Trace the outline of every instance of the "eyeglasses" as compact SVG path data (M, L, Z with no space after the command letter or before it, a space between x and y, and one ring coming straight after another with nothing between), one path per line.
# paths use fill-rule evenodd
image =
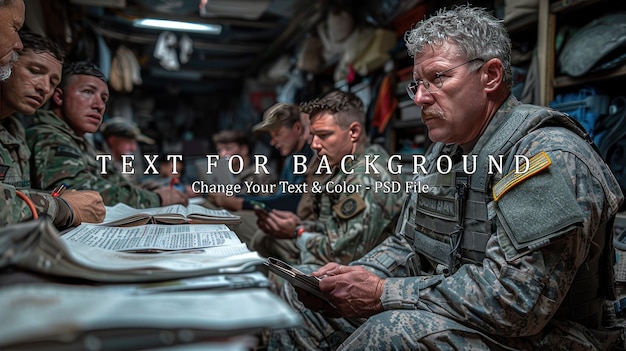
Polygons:
M421 83L426 90L431 94L436 92L441 89L443 85L443 81L442 77L449 72L455 69L468 64L476 61L480 61L485 62L485 60L480 58L475 58L440 72L436 72L434 79L430 81L426 79L420 79L416 81L410 82L406 87L406 91L411 100L414 100L418 90Z

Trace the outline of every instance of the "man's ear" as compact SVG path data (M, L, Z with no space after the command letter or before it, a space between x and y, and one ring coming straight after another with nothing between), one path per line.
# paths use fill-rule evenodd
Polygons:
M355 142L359 140L362 133L362 126L360 123L356 122L352 122L349 127L349 131L350 141Z
M60 88L56 87L54 92L52 96L53 103L56 105L61 106L63 103L63 92Z
M303 124L299 121L295 121L292 126L292 127L295 131L296 132L300 135L302 135L304 131Z
M504 84L504 68L501 61L496 58L492 58L485 63L482 68L485 79L484 84L487 92L491 92L495 90L502 84Z

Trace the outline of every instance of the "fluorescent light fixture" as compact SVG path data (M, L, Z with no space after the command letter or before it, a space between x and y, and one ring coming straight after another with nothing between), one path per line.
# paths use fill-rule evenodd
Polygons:
M217 24L207 24L167 20L155 19L138 19L133 21L133 26L143 28L149 28L166 30L170 30L194 32L204 33L208 34L219 35L222 30L222 26Z

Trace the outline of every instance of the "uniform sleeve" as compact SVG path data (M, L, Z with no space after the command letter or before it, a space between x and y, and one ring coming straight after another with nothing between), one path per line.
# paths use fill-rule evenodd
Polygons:
M392 234L399 215L403 193L399 192L375 192L374 187L374 182L381 179L356 171L353 175L346 177L346 183L355 186L360 186L361 190L357 193L342 193L340 199L333 207L331 219L324 223L317 222L304 225L316 229L324 228L319 232L308 233L297 240L297 245L307 250L301 250L301 259L303 264L315 263L322 264L329 262L336 262L347 264L356 259L361 257L380 243L388 236Z
M553 228L556 239L538 248L520 248L514 244L502 218L497 218L497 231L487 242L485 259L482 266L467 264L450 276L430 276L386 279L382 302L385 309L426 309L462 322L484 332L506 336L518 336L533 335L541 331L559 307L568 291L577 271L589 253L592 237L601 223L614 214L622 200L622 195L608 168L590 148L579 148L570 144L579 140L571 135L560 133L553 134L538 132L536 137L514 153L530 157L544 150L553 163L545 170L532 177L542 177L549 187L552 181L565 182L567 195L579 206L582 214L581 222L566 224ZM537 186L541 181L531 182L525 181L515 185L516 191L524 193L528 196L538 196L548 206L561 206L547 194L539 192ZM530 224L538 220L533 206L520 206L516 213L517 219ZM537 145L551 145L549 149L538 149ZM512 195L504 194L502 198Z
M19 189L33 204L38 215L46 215L51 218L57 228L64 229L69 224L71 217L71 210L61 201L54 198L47 193L30 189ZM4 226L10 224L17 223L33 219L33 212L25 200L18 196L14 187L0 183L0 225Z
M31 210L28 206L27 203L16 195L16 189L9 185L0 183L0 218L2 226L10 224L17 223L31 219L33 219L33 215Z
M95 154L83 155L88 151L81 150L69 136L58 133L53 133L46 130L36 129L28 131L28 140L34 160L34 166L31 170L33 177L33 185L42 189L51 189L58 185L65 183L69 189L98 191L101 195L105 205L111 206L121 202L137 208L156 207L160 206L160 198L156 193L136 187L114 170L105 175L101 175L99 169L85 159L92 156L95 161Z

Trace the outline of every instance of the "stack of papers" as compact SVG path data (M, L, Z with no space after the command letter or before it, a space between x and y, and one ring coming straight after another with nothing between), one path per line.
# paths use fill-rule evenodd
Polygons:
M194 248L191 252L175 251L185 240L175 241L168 249L174 248L172 252L153 254L120 252L91 245L81 241L69 240L59 237L59 233L50 221L45 219L21 223L10 227L0 236L0 252L6 253L0 259L0 268L10 266L23 270L62 277L77 278L103 283L134 283L194 277L205 275L250 272L265 261L256 252L252 252L242 243L204 247L200 250ZM156 247L145 243L167 243L167 238L170 233L160 232L161 237L150 241L127 242L126 248L134 248ZM186 226L164 226L173 229L177 228L182 229ZM99 244L109 245L104 237ZM197 246L193 245L183 245L187 248ZM226 242L222 232L218 232ZM102 231L108 227L100 227Z
M175 250L185 250L236 245L237 246L244 245L235 233L225 225L208 224L190 225L186 224L176 225L162 225L152 224L133 227L111 227L84 223L77 227L65 232L62 236L62 240L77 242L104 249L118 251L155 253L160 251Z
M253 289L225 291L179 292L163 294L135 295L97 288L73 287L54 285L27 285L0 289L0 308L3 316L0 320L0 350L85 350L89 349L108 350L134 350L218 340L267 328L290 328L300 325L299 316L282 300L265 289Z

